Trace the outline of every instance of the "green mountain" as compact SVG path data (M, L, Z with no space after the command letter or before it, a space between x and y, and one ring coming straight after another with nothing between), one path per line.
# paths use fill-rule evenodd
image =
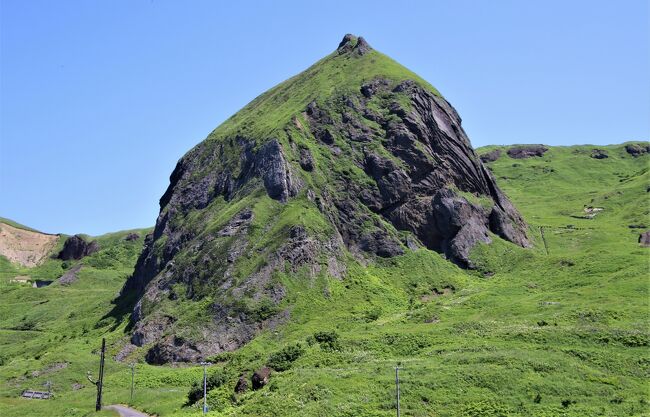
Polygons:
M453 108L437 91L406 69L373 49L362 38L346 35L337 50L307 70L258 97L213 132L179 161L170 179L170 186L160 200L161 209L155 229L122 293L125 301L134 300L132 346L146 347L148 363L194 362L239 348L263 331L293 320L298 295L292 288L305 283L319 284L326 295L367 266L379 266L379 261L429 248L464 268L474 267L469 254L476 245L504 239L523 247L530 246L524 221L475 154ZM431 252L420 268L421 275L432 275L418 285L453 286L448 276L456 275L456 267ZM449 271L440 277L439 269Z
M138 231L138 238L127 240L128 232L80 239L98 249L76 261L48 258L36 267L23 267L0 257L0 415L93 415L95 387L86 380L86 370L96 374L101 337L108 342L104 403L130 403L130 362L137 362L134 407L159 416L200 415L201 368L195 362L210 359L208 404L214 416L395 416L395 366L400 366L401 410L403 416L625 416L650 414L647 379L650 374L648 314L648 249L638 239L650 227L648 142L630 142L622 145L555 147L538 145L492 146L473 151L453 109L432 87L358 38L347 36L336 51L306 71L258 97L182 158L174 171L154 229ZM51 402L19 399L22 390L39 388L51 380L56 396ZM23 275L55 281L42 289L10 281ZM68 247L81 243L64 235L50 251L55 256ZM76 279L64 285L57 278L79 267Z

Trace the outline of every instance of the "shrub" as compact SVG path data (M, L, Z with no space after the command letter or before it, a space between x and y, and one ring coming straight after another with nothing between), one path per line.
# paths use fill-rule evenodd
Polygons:
M493 401L489 400L480 400L480 401L471 403L465 406L463 410L462 416L467 417L481 417L485 416L498 417L509 417L510 415L509 411L502 405Z
M194 381L188 393L188 404L193 404L203 397L203 388L204 390L203 377L199 380ZM207 375L206 386L208 392L213 389L222 386L226 381L226 377L220 372L212 372Z
M334 331L321 331L314 333L313 337L319 344L322 349L328 351L337 351L341 350L341 346L339 340L339 335Z
M286 346L281 350L270 355L268 362L268 366L272 368L277 371L284 371L289 369L294 361L304 354L304 350L301 344L298 344Z
M367 322L372 322L378 320L382 313L382 311L381 307L377 306L376 306L364 312L364 320Z

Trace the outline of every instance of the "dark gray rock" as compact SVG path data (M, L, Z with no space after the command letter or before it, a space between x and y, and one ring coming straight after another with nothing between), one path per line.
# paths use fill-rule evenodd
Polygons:
M625 146L625 149L627 153L635 157L637 157L645 154L650 153L650 144L644 144L638 143L636 144L629 144Z
M650 230L644 232L639 235L638 241L640 245L646 247L650 247Z
M361 86L360 91L365 98L370 98L378 92L378 91L387 90L390 85L390 81L382 78L377 78ZM378 118L378 116L373 116L373 118ZM373 114L372 112L368 114Z
M59 253L57 257L62 260L77 260L96 252L99 250L99 244L95 241L87 242L81 235L75 235L66 239L63 249Z
M376 232L365 234L360 238L360 248L367 252L373 253L383 258L387 258L403 254L404 252L400 244L396 240L392 239L385 233L381 231L376 231Z
M131 339L132 344L140 347L151 343L161 339L167 329L173 324L174 320L168 316L161 316L163 317L153 316L155 317L150 317L146 320L138 321L132 334Z
M235 386L234 390L236 394L240 394L244 393L248 391L249 385L248 379L246 375L247 374L241 374Z
M339 54L352 53L359 55L359 56L364 55L372 50L372 49L365 39L362 37L357 37L351 34L346 34L338 46L337 51Z
M542 145L522 145L511 147L507 152L508 156L515 159L523 159L533 157L540 157L549 149Z
M173 336L169 336L158 342L151 348L147 352L145 356L146 362L152 365L162 365L168 363L176 363L180 362L191 363L196 363L203 359L195 346L179 337Z
M77 281L78 277L78 273L84 265L77 264L64 273L63 275L56 280L56 282L62 285L69 285Z
M271 369L267 367L263 367L256 371L255 371L252 377L252 388L255 390L261 389L263 387L268 384L271 374Z
M606 150L598 149L593 149L591 153L590 157L596 159L604 159L608 158L608 155Z
M291 197L296 195L301 187L301 182L292 173L282 151L282 147L275 138L261 147L259 151L255 155L254 163L256 167L256 174L262 177L267 193L271 198L285 202Z
M480 155L480 158L483 163L493 162L497 160L501 155L501 150L499 149L495 149L493 150L488 152L484 154Z
M129 233L125 238L126 241L135 241L139 239L140 237L141 236L137 233Z
M302 169L309 172L313 171L314 167L314 161L312 156L309 150L304 148L300 149L300 162L299 162Z
M376 182L381 197L379 211L387 207L404 201L411 193L411 180L407 173L399 167L390 159L382 158L375 154L369 154L364 161L364 166L366 173L372 177Z

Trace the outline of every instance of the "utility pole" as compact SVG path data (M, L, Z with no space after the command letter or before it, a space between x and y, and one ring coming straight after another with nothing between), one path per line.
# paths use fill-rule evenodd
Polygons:
M135 363L131 363L129 366L131 369L131 385L130 398L130 402L131 406L133 404L134 392L134 383Z
M211 363L209 362L201 362L200 365L202 365L204 369L203 377L204 393L204 397L203 414L205 414L208 412L207 399L207 366L211 365Z
M46 381L44 385L47 387L47 391L48 397L46 398L50 399L51 397L51 389L52 383L49 379L48 381Z
M400 396L399 375L399 363L395 368L395 373L396 393L397 413L397 417L400 417Z
M105 346L105 340L106 339L102 338L102 345L101 352L99 373L99 377L97 381L93 381L89 371L87 375L87 379L97 387L96 411L101 411L102 397L103 380L104 374Z

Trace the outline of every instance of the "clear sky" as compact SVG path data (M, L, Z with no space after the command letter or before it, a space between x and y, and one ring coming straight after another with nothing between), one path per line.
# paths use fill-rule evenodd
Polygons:
M604 144L648 139L650 130L650 43L648 2L644 0L600 1L406 1L218 1L106 0L69 1L0 0L0 215L47 232L102 234L109 231L154 225L160 199L176 161L220 123L265 90L304 69L335 49L345 32L363 35L372 46L392 57L435 85L458 110L474 146L517 143L576 144Z

